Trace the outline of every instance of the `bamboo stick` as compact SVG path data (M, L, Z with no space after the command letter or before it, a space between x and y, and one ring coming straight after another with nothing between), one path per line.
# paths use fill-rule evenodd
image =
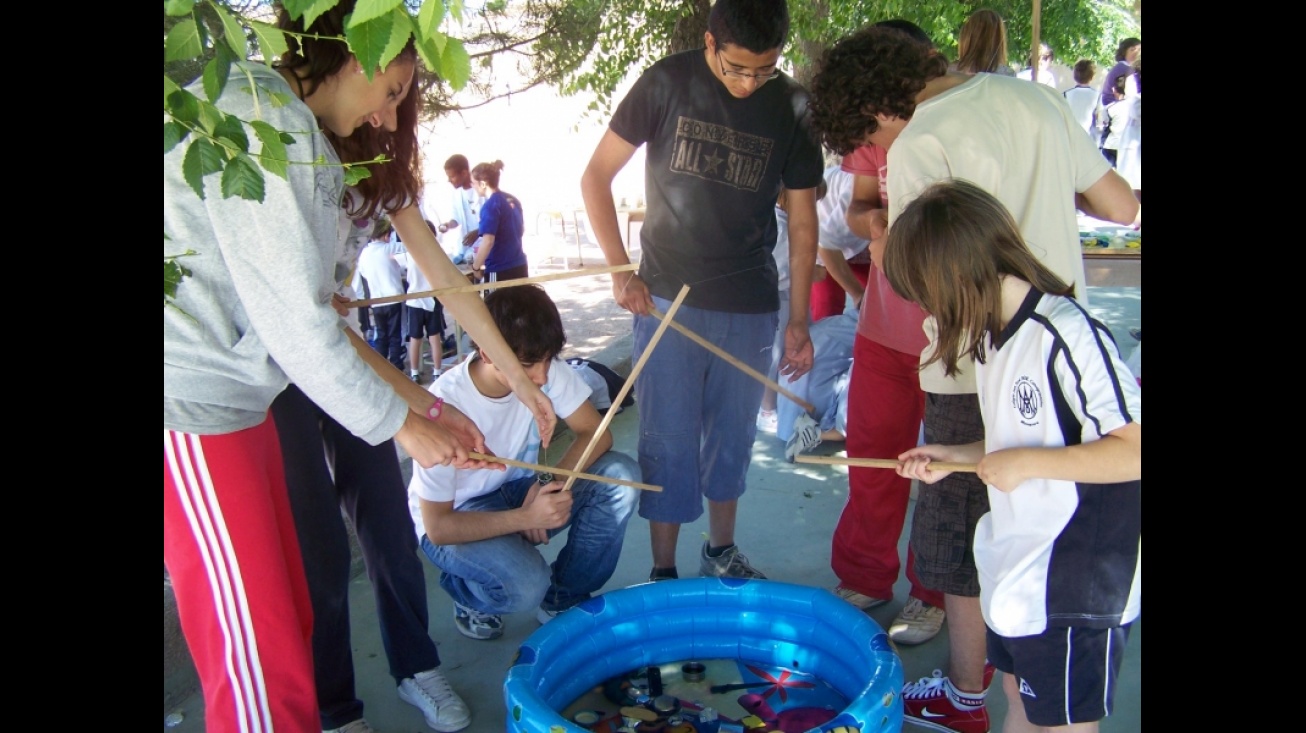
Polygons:
M375 298L350 301L342 305L347 308L355 308L365 306L382 305L416 299L466 292L473 292L554 281L583 276L592 276L634 270L639 266L635 264L622 265L548 274L510 280L463 285Z
M816 456L799 454L795 459L796 462L801 463L832 465L844 465L858 467L881 468L890 468L895 469L900 465L897 459L856 458L843 456ZM976 473L978 464L932 461L929 466L935 470L944 471Z
M700 336L687 327L675 322L670 322L670 326L683 335L700 345L771 389L800 405L810 414L816 413L815 407L792 392L786 389L733 356ZM654 307L649 313L660 320L665 317Z
M496 456L470 451L469 456L473 459L536 471L568 476L574 476L578 478L617 484L648 491L659 492L663 490L660 486L585 473L568 469L540 464L534 464Z
M661 322L618 393L612 400L612 406L619 406L633 386L636 378L652 354L655 347L664 334L667 327L673 323L672 318L689 292L689 285L682 285L681 289L669 308L666 316L661 318ZM597 430L578 461L578 465L585 465L589 458L600 436L603 435L618 410L610 409L605 413ZM570 490L576 478L570 476L564 486L564 490Z

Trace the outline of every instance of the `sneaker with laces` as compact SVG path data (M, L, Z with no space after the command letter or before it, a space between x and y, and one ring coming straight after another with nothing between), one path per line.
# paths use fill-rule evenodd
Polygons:
M793 463L798 454L805 453L820 445L822 441L820 425L807 413L800 413L794 422L793 433L786 444L785 457L787 461Z
M457 630L466 637L479 640L491 640L503 635L503 625L501 615L484 613L458 603L454 601L454 619Z
M559 610L550 611L541 606L537 608L536 615L537 621L542 625L546 624L558 616L563 611Z
M983 695L970 696L956 690L948 678L936 669L931 677L923 678L916 682L906 684L903 689L904 721L920 726L948 733L988 733L990 729L988 716Z
M946 615L943 608L930 605L913 596L894 619L888 630L889 637L896 643L904 645L915 645L923 643L935 637L940 631Z
M778 419L776 410L768 410L764 408L759 410L757 421L757 428L762 431L766 432L775 433L778 426Z
M890 599L882 598L872 597L842 586L836 586L833 591L838 597L853 605L859 609L864 611L872 609L888 603Z
M470 724L471 716L468 706L451 687L441 671L437 668L414 675L402 681L398 687L398 695L400 699L413 705L422 711L427 725L433 729L442 733L450 733L464 729Z
M343 726L323 731L323 733L377 733L365 720L360 718Z
M718 556L714 557L708 555L709 542L705 540L701 553L700 573L704 577L727 577L751 579L766 579L765 575L753 567L736 545L732 545Z

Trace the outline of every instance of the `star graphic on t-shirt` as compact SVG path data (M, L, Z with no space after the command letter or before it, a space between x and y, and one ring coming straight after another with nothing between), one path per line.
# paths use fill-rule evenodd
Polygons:
M703 171L705 173L710 173L715 172L715 169L723 163L725 159L716 155L715 150L713 150L711 154L703 156L705 165Z

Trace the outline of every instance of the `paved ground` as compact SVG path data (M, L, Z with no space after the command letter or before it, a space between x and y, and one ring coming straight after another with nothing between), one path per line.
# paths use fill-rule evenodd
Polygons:
M829 539L847 496L846 468L785 463L782 445L773 435L759 434L748 479L749 493L740 503L739 532L741 546L772 579L817 586L830 586L836 581L829 567ZM470 641L454 632L449 597L437 587L437 572L426 561L432 636L438 641L446 672L473 710L472 733L496 733L506 728L501 689L503 674L521 642L538 627L530 613L507 618L506 636L493 642ZM545 285L559 306L570 339L567 354L591 357L627 373L630 353L630 316L612 302L609 276L579 277ZM351 584L351 610L359 696L367 703L367 719L382 733L430 733L417 710L397 699L381 648L370 584L362 573ZM174 733L203 731L203 706L199 694L170 684L170 678L185 678L177 669L186 665L185 651L168 642L168 589L165 582L165 713L176 725L164 727ZM1141 730L1141 620L1133 629L1117 693L1117 713L1102 723L1102 733L1123 733ZM1090 308L1111 327L1125 353L1135 346L1127 331L1141 324L1141 287L1095 287L1090 290ZM646 580L649 566L648 523L636 518L631 522L618 567L605 591ZM939 636L924 645L900 650L907 677L910 681L947 667L947 626ZM706 517L684 527L677 557L683 575L695 574L698 550L706 525ZM635 455L638 435L638 404L619 415L612 423L616 449ZM882 625L887 625L906 599L906 581L896 586L897 600L869 614ZM994 730L999 730L1006 707L1001 691L995 689L989 700ZM596 250L585 249L585 264L594 268L603 264ZM842 450L842 444L826 444L815 452L830 454ZM561 536L544 549L550 559L563 540ZM535 268L537 273L563 271L560 267ZM905 532L899 548L905 557Z

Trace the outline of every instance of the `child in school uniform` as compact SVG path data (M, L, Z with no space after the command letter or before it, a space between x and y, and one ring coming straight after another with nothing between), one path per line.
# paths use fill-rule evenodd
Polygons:
M1125 364L1109 330L1072 297L1072 287L1043 266L1026 245L1012 216L996 198L969 182L952 179L936 183L906 207L890 231L883 261L893 290L929 311L938 335L925 363L940 361L950 375L965 358L974 359L985 436L982 441L965 445L925 445L900 454L899 474L933 484L950 473L931 468L932 461L977 463L977 474L988 486L990 511L978 521L973 550L979 577L989 660L1002 672L1010 709L1004 731L1027 731L1074 726L1074 730L1097 731L1097 721L1109 714L1130 626L1141 609L1141 390Z

